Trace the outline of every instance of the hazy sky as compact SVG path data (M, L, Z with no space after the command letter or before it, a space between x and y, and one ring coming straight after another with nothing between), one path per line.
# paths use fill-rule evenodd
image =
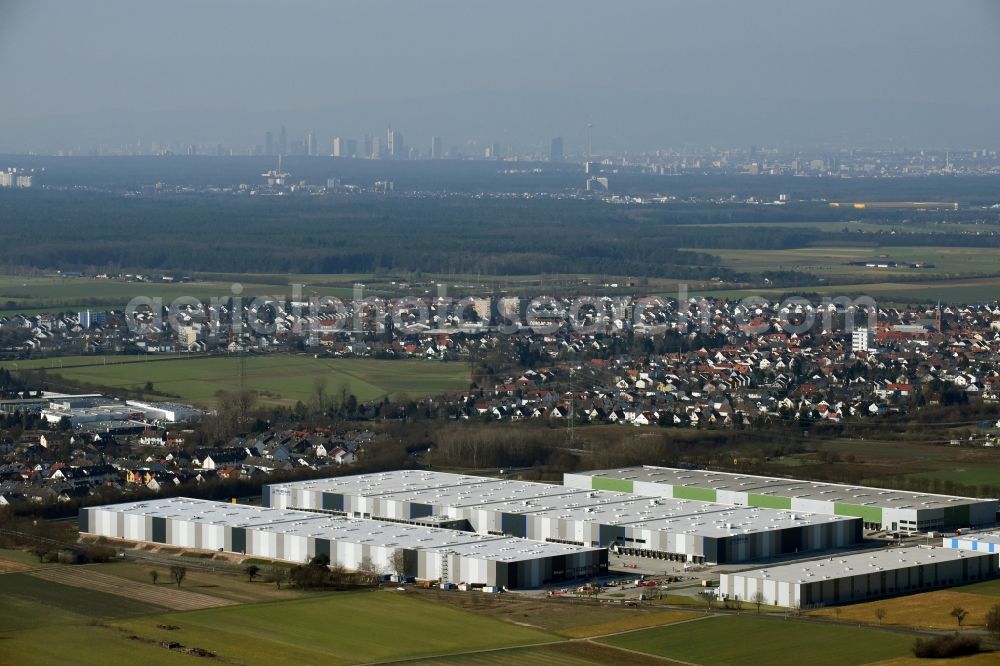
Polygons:
M526 146L564 135L568 152L583 147L587 122L595 122L594 149L629 149L692 145L860 145L1000 147L1000 3L996 0L684 0L502 0L323 1L317 0L0 0L0 151L49 150L62 147L173 140L247 148L284 123L292 138L314 129L325 147L335 133L355 138L393 123L411 144L426 150L431 133L443 135L447 147L469 140Z

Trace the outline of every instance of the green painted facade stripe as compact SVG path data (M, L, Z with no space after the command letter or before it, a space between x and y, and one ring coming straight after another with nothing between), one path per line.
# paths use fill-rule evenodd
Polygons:
M700 501L715 502L717 497L716 490L707 488L700 488L688 486L673 485L673 497L679 499L699 500Z
M846 503L834 503L835 515L857 517L861 518L868 523L883 523L882 510L880 507L868 506Z
M596 476L592 478L592 489L599 490L633 493L633 481L629 480L600 477Z
M749 493L747 501L750 506L774 509L791 509L791 498L778 496Z

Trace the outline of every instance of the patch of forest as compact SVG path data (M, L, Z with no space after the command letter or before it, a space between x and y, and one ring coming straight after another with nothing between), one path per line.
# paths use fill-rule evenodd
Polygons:
M923 227L911 231L829 231L829 225L790 224L796 220L833 221L866 219L879 222L961 220L972 211L912 211L859 215L858 211L838 210L821 203L772 207L694 203L639 208L578 199L542 199L375 197L242 197L227 195L160 195L125 197L105 193L50 191L0 199L0 265L10 268L65 270L326 274L383 272L518 275L581 273L661 278L743 280L747 278L724 267L711 249L783 249L842 243L863 243L875 246L1000 247L1000 228L986 224L978 234L942 224L933 232ZM722 230L714 225L737 223Z

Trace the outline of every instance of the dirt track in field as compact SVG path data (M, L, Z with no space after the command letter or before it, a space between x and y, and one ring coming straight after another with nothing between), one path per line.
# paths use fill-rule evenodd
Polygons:
M173 610L191 610L232 605L236 602L199 593L186 591L171 584L152 585L102 573L86 567L63 566L31 571L28 575L52 582L129 598Z
M1 559L0 560L0 574L23 572L33 568L29 565L24 563Z

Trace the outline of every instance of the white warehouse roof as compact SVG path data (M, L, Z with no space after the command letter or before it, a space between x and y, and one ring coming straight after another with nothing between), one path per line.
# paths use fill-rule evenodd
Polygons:
M992 555L946 548L922 546L889 548L773 567L736 572L731 575L790 583L811 583L823 580L856 576L878 572L953 561L976 557Z
M573 473L580 476L599 477L649 483L776 496L786 498L796 498L819 501L860 503L887 509L931 509L984 502L980 499L859 486L704 470L694 470L649 466L637 466Z
M728 504L681 499L651 498L630 493L594 490L580 490L557 485L424 471L402 470L390 472L275 484L270 486L272 493L293 490L335 493L347 496L375 497L384 500L435 505L442 508L464 508L576 520L597 523L693 534L714 538L800 526L836 523L857 519L847 516L836 516L778 509L739 507Z
M91 509L184 521L198 522L308 537L327 539L331 541L371 545L381 547L455 552L463 556L506 562L558 556L601 549L515 538L484 535L468 532L376 520L347 518L294 510L278 509L189 498L176 497L97 507Z

